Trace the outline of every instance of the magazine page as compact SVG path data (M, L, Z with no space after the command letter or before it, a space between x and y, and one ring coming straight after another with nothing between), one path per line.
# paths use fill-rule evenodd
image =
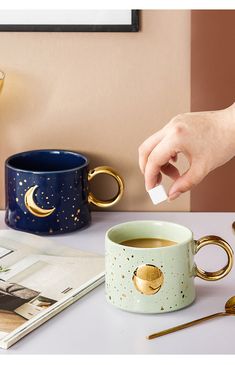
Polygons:
M6 348L15 341L12 340L13 337L17 340L36 327L51 317L79 298L83 294L101 283L104 279L104 258L98 255L81 251L76 249L56 244L48 239L25 233L7 230L2 230L0 233L0 346Z

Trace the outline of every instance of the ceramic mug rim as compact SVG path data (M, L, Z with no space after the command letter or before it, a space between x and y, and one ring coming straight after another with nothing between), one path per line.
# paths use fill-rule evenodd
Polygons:
M123 245L121 243L117 242L110 238L110 234L111 234L113 230L121 229L123 227L133 224L140 224L161 225L166 225L166 224L183 229L188 232L189 236L187 239L181 242L177 242L177 245L158 247L136 247L124 245L126 246L124 247L133 250L144 251L148 250L152 251L159 250L166 250L177 249L177 247L181 246L193 241L193 232L187 227L183 225L176 223L168 221L158 220L132 220L134 221L129 221L118 224L109 228L107 232L106 233L105 237L108 242L114 246L114 245L120 248L123 248Z
M83 168L89 165L89 161L87 157L82 154L78 152L64 149L37 149L35 150L29 150L17 153L10 156L6 159L5 163L5 167L14 171L17 171L25 173L42 174L61 174L69 172L73 172ZM32 169L23 169L12 166L10 163L12 159L26 154L35 153L39 153L41 152L48 152L48 153L52 152L57 153L70 154L76 156L80 156L84 161L84 163L76 167L61 170L41 171L36 171Z

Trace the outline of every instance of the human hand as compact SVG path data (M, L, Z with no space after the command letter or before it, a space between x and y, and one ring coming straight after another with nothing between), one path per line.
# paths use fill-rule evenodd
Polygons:
M151 189L161 182L163 172L175 181L168 192L169 200L177 198L182 193L192 189L196 185L211 171L227 162L235 155L235 103L224 110L180 114L175 117L161 129L144 141L139 148L139 165L143 175L144 173L146 190ZM180 176L179 172L172 162L176 162L178 153L183 153L186 157L189 163L189 167L187 171Z

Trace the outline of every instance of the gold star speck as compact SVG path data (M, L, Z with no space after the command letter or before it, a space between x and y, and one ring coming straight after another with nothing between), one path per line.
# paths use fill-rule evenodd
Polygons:
M22 186L24 184L20 181L19 180L19 185Z
M18 198L15 199L17 203L19 200Z

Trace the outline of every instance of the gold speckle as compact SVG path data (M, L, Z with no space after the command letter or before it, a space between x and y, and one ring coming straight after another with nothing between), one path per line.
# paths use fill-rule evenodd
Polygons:
M20 220L20 216L16 216L16 219L19 220Z
M74 217L74 214L72 214L71 217Z
M63 231L63 228L60 228L60 231Z
M52 227L51 229L50 227L49 233L53 233Z
M48 200L48 196L44 197Z
M60 222L60 220L58 219L55 221Z
M50 178L47 178L47 180L50 180Z
M80 213L80 209L78 209L77 212L77 214Z
M16 197L15 201L16 199L16 203L17 202L20 200Z
M20 181L19 180L19 185L22 186L24 184Z
M19 176L19 173L17 173L17 176Z
M42 196L44 193L45 192L41 192Z
M24 180L25 184L27 181L25 178Z
M79 219L76 217L74 217L74 221L77 221Z
M65 220L68 220L68 217L65 217Z

